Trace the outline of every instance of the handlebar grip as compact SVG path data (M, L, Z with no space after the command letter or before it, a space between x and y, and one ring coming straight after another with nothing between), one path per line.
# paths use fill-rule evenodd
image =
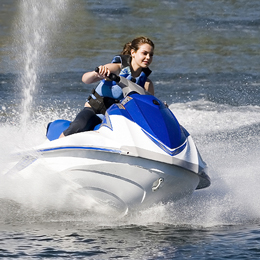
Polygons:
M120 77L113 73L109 73L111 74L108 76L109 79L118 83L119 81L120 83ZM95 69L95 73L96 71L98 74L99 70L99 67L96 67Z

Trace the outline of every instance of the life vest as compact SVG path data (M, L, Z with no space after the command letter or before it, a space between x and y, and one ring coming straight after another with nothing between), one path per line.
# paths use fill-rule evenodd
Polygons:
M88 101L91 106L96 114L102 114L104 115L106 111L112 104L120 102L121 99L123 99L123 93L121 87L117 85L114 81L101 80L96 89L92 89L92 94L88 97ZM135 78L132 77L130 68L131 64L131 55L119 55L115 56L111 63L121 63L122 68L119 75L124 77L134 82L144 88L145 83L148 77L151 73L151 70L148 68L143 68L141 73L140 73L139 77Z
M143 68L141 73L138 78L133 78L131 74L131 68L130 70L131 62L131 56L129 55L118 55L113 58L113 59L111 63L121 63L122 68L119 74L119 75L124 77L134 82L144 88L145 84L149 75L150 75L152 71L148 68ZM123 99L123 95L121 87L117 85L114 81L101 80L95 90L100 96L112 98L119 100Z

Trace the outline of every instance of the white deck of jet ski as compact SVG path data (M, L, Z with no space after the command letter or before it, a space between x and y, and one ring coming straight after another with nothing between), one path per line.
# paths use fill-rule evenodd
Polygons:
M106 125L101 126L100 130L86 132L72 135L65 138L59 139L52 142L48 141L36 149L45 152L50 152L59 151L60 156L62 152L73 157L75 150L86 149L114 153L118 153L124 155L144 158L178 166L185 168L199 174L201 165L205 166L201 159L197 154L197 149L190 135L182 146L175 149L163 148L168 150L168 153L166 152L160 147L164 144L157 145L149 139L149 135L144 133L142 129L135 123L120 116L112 115L109 120L113 121L113 131ZM169 153L173 153L180 148L184 150L174 156L169 155Z

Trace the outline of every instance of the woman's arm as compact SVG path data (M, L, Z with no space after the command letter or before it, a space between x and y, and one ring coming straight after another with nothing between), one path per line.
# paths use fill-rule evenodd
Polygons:
M111 63L101 66L99 66L99 72L92 71L84 73L82 77L82 81L87 84L90 84L98 81L102 79L109 79L105 76L108 76L111 72L117 74L117 75L120 73L121 65L120 63Z
M150 94L154 95L154 86L151 80L149 79L148 78L146 82L145 83L145 87L144 85L145 90L149 92Z

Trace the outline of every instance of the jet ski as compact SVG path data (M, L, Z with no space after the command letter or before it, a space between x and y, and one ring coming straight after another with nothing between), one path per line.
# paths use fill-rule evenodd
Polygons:
M114 104L107 110L101 123L92 131L81 132L58 139L60 135L69 125L71 121L63 120L57 120L49 124L46 136L47 140L41 145L35 148L33 152L28 152L10 172L15 172L25 178L29 178L43 166L48 167L51 172L59 174L65 180L77 187L77 192L100 203L115 209L125 214L131 210L147 208L157 203L173 202L191 195L196 190L205 188L210 186L210 179L207 173L207 165L202 159L192 138L186 129L180 125L172 112L164 102L146 92L142 87L123 77L111 74L110 79L114 81L122 88L124 99L119 103Z

